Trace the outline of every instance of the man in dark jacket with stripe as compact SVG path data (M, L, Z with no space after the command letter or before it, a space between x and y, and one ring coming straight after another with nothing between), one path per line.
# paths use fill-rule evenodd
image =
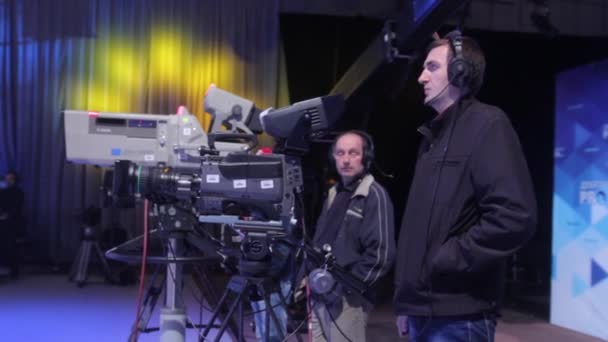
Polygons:
M373 297L374 287L380 278L391 269L395 253L393 205L385 189L375 181L369 170L373 159L374 149L371 137L363 132L354 130L343 133L336 138L332 147L332 156L337 170L341 177L340 182L331 188L317 223L313 241L316 246L330 245L337 264L368 286L367 297ZM331 298L321 296L313 298L312 336L314 341L365 341L365 336L368 314L373 304L357 294L350 292L338 283L338 292Z
M511 255L534 235L536 220L536 203L529 171L517 136L504 112L498 108L479 102L474 98L482 84L486 58L475 41L452 31L446 38L431 42L418 82L424 87L425 104L433 108L437 115L417 130L423 136L399 237L395 281L396 285L394 301L397 317L397 328L402 335L408 334L410 341L493 341L504 284L506 258Z

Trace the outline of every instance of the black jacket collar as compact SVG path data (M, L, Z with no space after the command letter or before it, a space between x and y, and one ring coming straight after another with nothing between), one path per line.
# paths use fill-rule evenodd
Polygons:
M478 101L473 98L463 98L453 104L441 115L437 115L432 119L426 122L417 129L418 132L424 136L427 141L433 141L445 132L447 128L455 121L457 117L469 107L472 103Z

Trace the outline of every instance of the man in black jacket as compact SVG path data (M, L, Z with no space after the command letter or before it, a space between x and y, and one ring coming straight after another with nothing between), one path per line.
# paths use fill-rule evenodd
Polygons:
M482 84L485 67L485 58L477 43L455 31L443 39L431 42L418 82L424 87L425 103L436 111L435 117L417 130L423 135L414 174L400 232L395 277L396 287L394 301L397 318L397 327L401 335L409 334L410 341L493 341L497 316L500 306L504 283L506 257L510 256L534 234L536 222L536 203L528 168L517 136L504 112L498 108L479 102L474 98Z
M395 252L393 205L385 189L375 181L369 170L373 159L374 149L371 137L364 132L353 130L341 134L335 140L331 151L340 180L336 185L331 188L317 223L313 243L317 246L330 245L337 264L365 283L368 288L367 297L373 297L374 287L379 279L392 268ZM314 341L365 341L365 336L368 314L373 304L357 294L348 292L347 287L338 285L337 292L330 297L322 296L313 297L312 336Z

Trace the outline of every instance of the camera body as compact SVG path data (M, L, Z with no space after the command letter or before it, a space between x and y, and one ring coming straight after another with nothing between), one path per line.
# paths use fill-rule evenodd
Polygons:
M326 96L299 102L287 107L261 111L250 101L211 85L205 95L205 110L212 115L211 132L206 133L197 118L184 107L179 108L176 114L167 115L132 113L118 113L72 110L63 110L67 160L72 163L94 165L113 168L111 197L114 205L120 207L132 207L137 199L146 198L157 204L176 204L195 215L200 223L215 223L231 228L240 241L240 263L250 268L253 263L267 263L274 240L291 235L296 223L296 196L301 192L303 184L301 157L308 152L310 143L315 139L321 138L343 113L344 101L341 95ZM251 152L257 143L255 134L263 131L275 138L276 143L271 154L256 155Z
M117 160L127 160L142 166L154 167L160 164L178 168L198 168L200 163L200 154L199 150L201 146L209 146L209 138L196 117L188 112L186 108L182 106L176 115L158 114L124 113L73 110L63 110L66 147L66 159L72 163L95 165L105 167L112 167ZM237 152L246 149L242 143L220 142L213 147L224 153Z

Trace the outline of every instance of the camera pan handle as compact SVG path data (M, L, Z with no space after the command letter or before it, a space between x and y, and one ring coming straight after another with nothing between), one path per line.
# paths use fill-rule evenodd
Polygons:
M247 151L251 150L253 147L257 146L257 138L255 134L237 133L232 133L217 132L208 134L208 143L210 148L215 149L215 141L226 142L247 143L248 147L246 150Z

